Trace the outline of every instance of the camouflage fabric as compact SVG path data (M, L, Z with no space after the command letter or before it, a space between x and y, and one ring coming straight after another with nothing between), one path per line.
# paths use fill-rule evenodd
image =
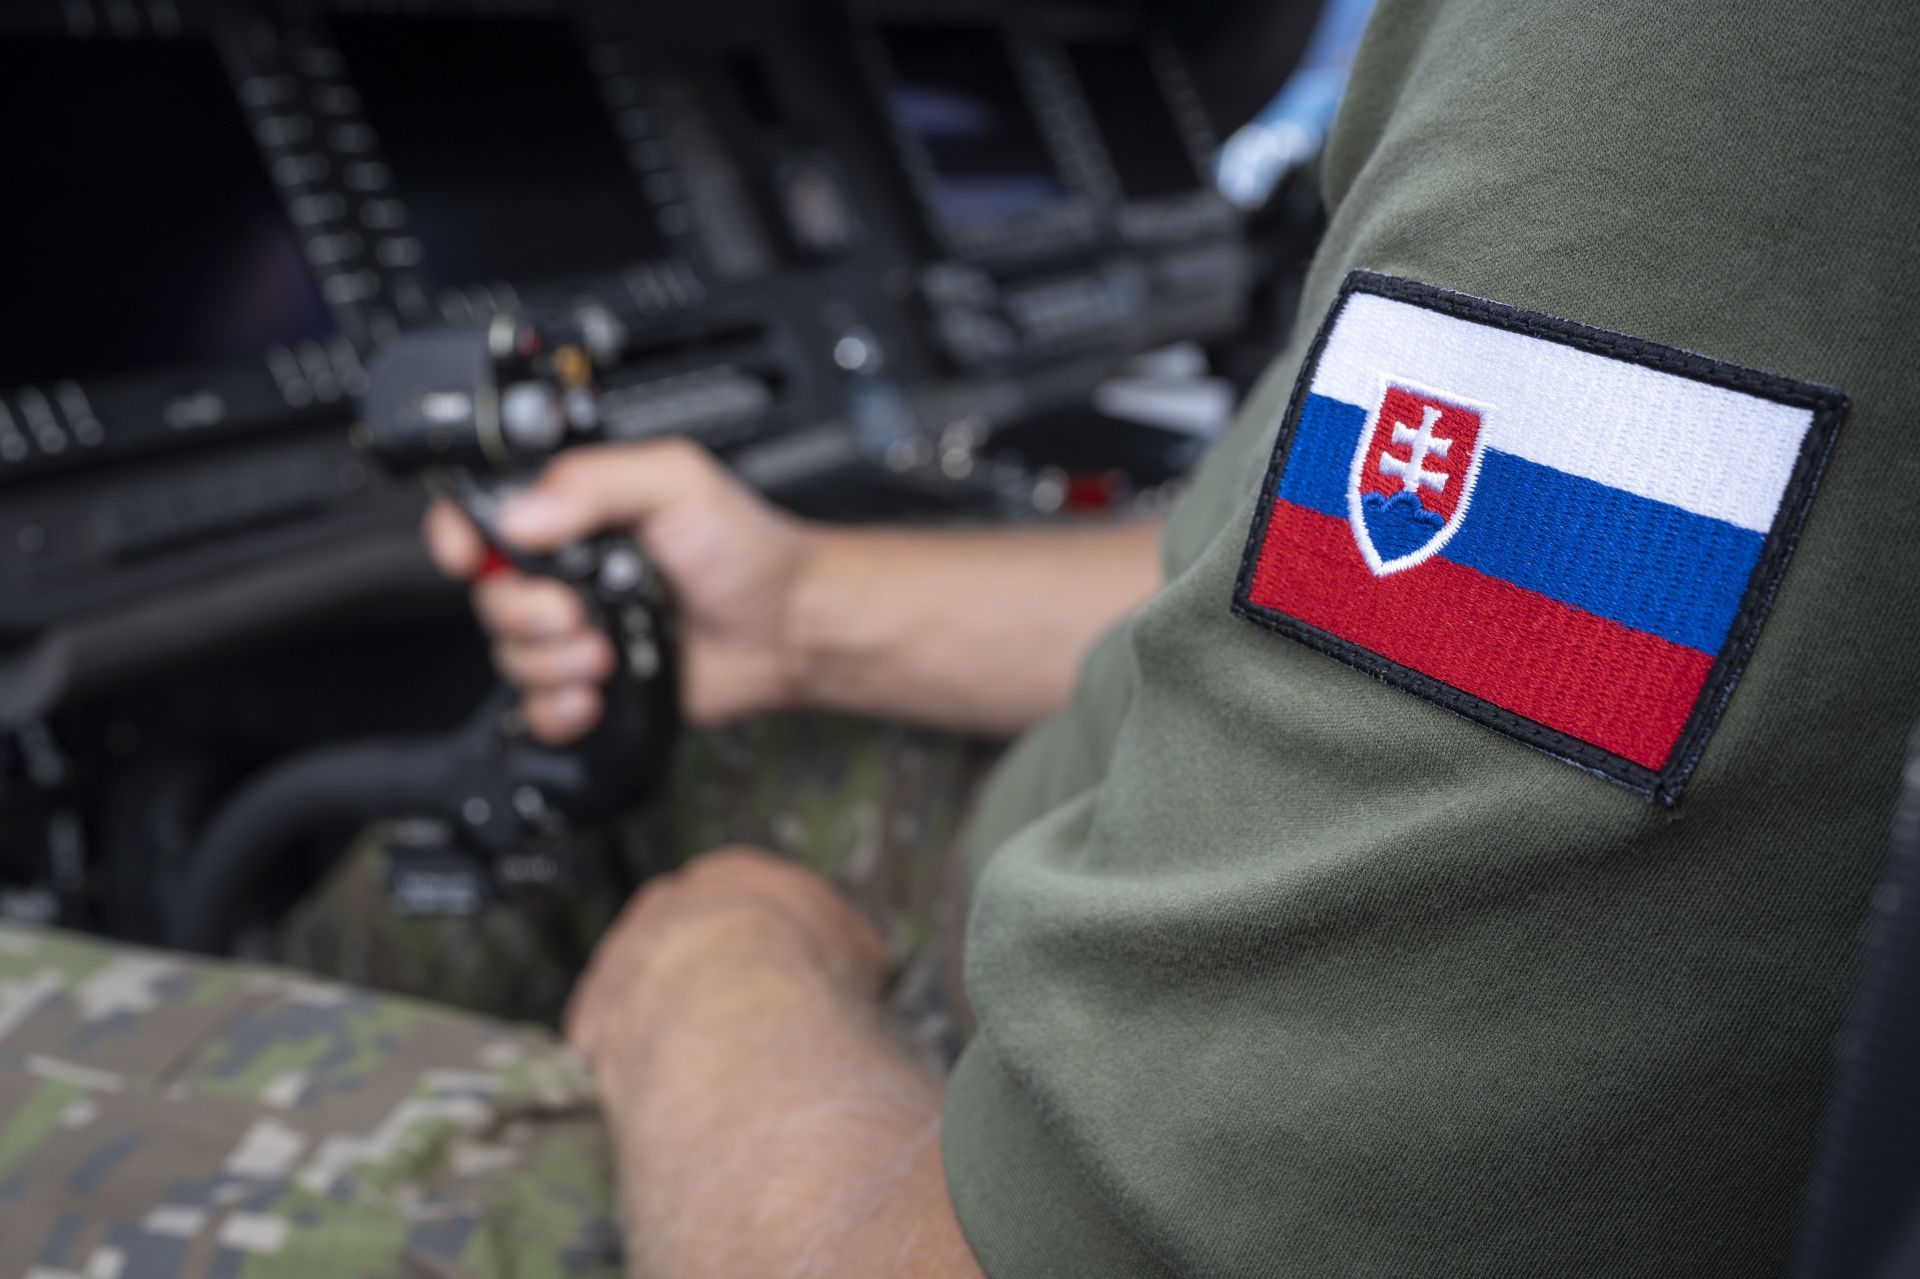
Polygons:
M316 973L382 990L420 996L511 1019L556 1024L567 993L597 938L644 876L721 845L744 842L793 856L830 877L880 920L896 942L902 971L893 1002L912 1038L938 1056L952 1056L955 1035L939 977L941 916L947 909L948 858L959 824L996 752L992 746L960 737L845 716L793 714L763 717L736 727L692 733L683 742L661 804L614 835L581 848L579 887L564 896L528 893L466 917L403 917L388 900L385 849L379 837L364 839L312 899L297 910L280 933L272 958Z
M46 933L0 927L0 1274L38 1279L164 1279L284 1276L616 1276L622 1268L611 1200L610 1150L583 1069L544 1034L241 964L213 965Z
M42 1279L180 1279L187 1276L543 1276L620 1274L610 1148L583 1068L545 1033L262 967L209 963L40 932L0 928L0 1274ZM640 878L714 846L745 842L788 853L831 876L885 922L904 962L893 1000L909 1038L930 1055L950 1059L958 1044L937 971L946 852L992 752L978 743L839 717L788 716L687 739L665 805L584 852L580 889L499 903L472 917L402 918L389 905L381 841L368 838L280 933L281 956L338 976L522 1018L554 1019L592 944Z

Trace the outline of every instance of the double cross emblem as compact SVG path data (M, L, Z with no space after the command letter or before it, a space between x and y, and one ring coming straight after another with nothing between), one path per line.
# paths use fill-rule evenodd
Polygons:
M1376 575L1385 575L1420 564L1448 541L1464 517L1479 476L1484 409L1445 392L1432 391L1383 376L1381 395L1353 452L1349 475L1348 514L1359 550Z
M1410 445L1410 455L1405 461L1384 448L1379 454L1378 467L1384 475L1400 477L1404 492L1415 493L1423 486L1438 492L1443 492L1449 477L1446 472L1424 469L1428 457L1446 460L1453 443L1451 437L1435 437L1432 429L1442 416L1442 409L1431 405L1422 405L1422 422L1416 431L1397 419L1393 424L1391 438L1393 445Z

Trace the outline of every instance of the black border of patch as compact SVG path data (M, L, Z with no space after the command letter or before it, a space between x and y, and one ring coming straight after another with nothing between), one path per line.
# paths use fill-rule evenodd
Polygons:
M1836 388L1782 377L1587 325L1376 272L1355 269L1348 274L1304 358L1268 464L1231 601L1234 613L1368 674L1666 806L1676 804L1743 671L1798 538L1850 399ZM1664 767L1657 772L1463 691L1249 599L1252 580L1304 402L1326 344L1350 297L1357 293L1375 294L1472 322L1504 329L1811 411L1814 417L1732 627Z

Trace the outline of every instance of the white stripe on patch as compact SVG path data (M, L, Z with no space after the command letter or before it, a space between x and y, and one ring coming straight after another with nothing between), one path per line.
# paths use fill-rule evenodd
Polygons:
M1373 293L1351 294L1317 365L1311 392L1364 408L1377 401L1382 374L1440 388L1488 406L1483 446L1763 533L1769 530L1812 420L1812 412L1493 326L1476 323Z

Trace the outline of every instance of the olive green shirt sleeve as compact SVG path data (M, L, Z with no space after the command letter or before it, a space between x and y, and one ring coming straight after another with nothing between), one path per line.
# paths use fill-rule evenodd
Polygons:
M1920 683L1920 542L1913 519L1920 478L1916 399L1920 97L1911 91L1920 23L1906 4L1588 4L1565 0L1387 0L1366 37L1326 162L1332 224L1309 283L1300 328L1311 334L1350 268L1387 272L1844 390L1854 402L1750 663L1678 806L1663 808L1233 616L1229 607L1254 501L1303 343L1286 350L1170 521L1166 590L1108 641L1067 722L1019 753L990 796L966 965L980 1030L955 1072L943 1126L952 1196L966 1235L992 1279L1044 1276L1767 1275L1785 1271L1832 1050Z

